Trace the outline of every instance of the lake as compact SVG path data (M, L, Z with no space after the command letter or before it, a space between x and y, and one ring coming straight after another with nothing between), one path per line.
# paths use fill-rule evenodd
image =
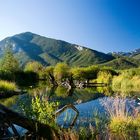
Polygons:
M104 95L101 91L106 92L104 91L109 92L108 95L111 94L112 91L105 89L90 88L76 89L69 90L63 87L55 87L41 86L37 86L39 87L29 88L27 89L27 93L22 95L18 95L5 99L1 99L0 102L1 103L15 111L22 113L22 111L20 107L18 107L22 104L26 105L27 107L31 104L31 100L33 96L38 96L42 97L47 100L60 102L60 104L59 108L60 108L68 104L73 104L79 112L79 114L75 123L73 126L77 128L81 126L87 126L92 125L92 126L96 125L95 123L95 119L99 119L104 121L105 119L109 117L110 112L115 114L116 100L118 104L118 106L121 110L124 103L126 106L125 110L127 110L127 112L131 114L134 108L139 108L138 104L137 104L136 100L129 98L124 99L117 97L119 98L108 97ZM73 119L76 114L72 109L67 109L67 110L59 115L56 120L57 124L58 124L62 127L69 127Z

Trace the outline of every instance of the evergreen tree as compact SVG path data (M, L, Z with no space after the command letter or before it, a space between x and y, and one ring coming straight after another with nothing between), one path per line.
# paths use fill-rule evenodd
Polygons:
M9 47L6 51L5 49L5 53L1 61L0 66L1 70L5 71L6 72L11 72L11 73L15 72L19 70L19 62L18 61L14 56L11 49Z

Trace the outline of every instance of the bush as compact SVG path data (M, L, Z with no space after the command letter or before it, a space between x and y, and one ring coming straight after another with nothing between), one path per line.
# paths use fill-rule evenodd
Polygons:
M20 103L20 106L23 111L22 113L30 118L38 121L44 124L47 124L53 126L56 124L54 124L55 120L54 114L58 107L59 103L57 102L50 102L46 100L44 99L46 98L42 98L38 96L35 97L31 99L31 103L27 108L27 105L23 103Z
M91 66L87 67L76 67L71 69L71 72L73 76L73 79L81 81L79 80L85 80L90 81L88 80L96 79L97 78L97 74L99 70L99 67L97 66Z
M112 81L112 87L113 91L118 92L123 96L132 96L134 92L135 93L136 93L140 91L140 84L139 86L140 80L140 76L137 76L129 77L122 74L118 76L115 76Z
M39 77L38 78L40 79L44 79L45 71L45 69L42 64L36 61L31 61L33 62L28 62L25 66L24 71L27 72L37 73Z
M135 68L131 69L125 70L122 71L122 75L126 76L124 77L132 78L134 76L140 76L140 68Z
M54 76L57 82L60 83L64 81L69 78L70 74L69 70L70 72L70 67L65 63L56 63L58 64L54 67L54 71L52 72L54 72Z
M97 78L97 83L104 83L110 85L111 85L112 81L112 76L110 72L106 71L99 71Z
M104 83L110 85L112 84L112 79L114 75L118 75L117 72L112 69L107 67L103 67L102 70L101 68L97 75L97 82L100 83Z

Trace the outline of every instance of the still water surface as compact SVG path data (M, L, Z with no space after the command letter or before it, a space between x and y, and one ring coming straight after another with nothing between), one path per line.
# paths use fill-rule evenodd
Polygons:
M74 89L70 90L67 89L63 87L52 88L44 86L42 87L37 87L32 89L28 89L26 94L15 96L5 99L0 100L0 104L1 103L15 111L22 112L19 108L19 104L23 103L27 105L31 104L31 100L33 96L39 96L44 98L47 100L60 102L60 108L68 104L72 104L78 109L79 113L78 117L75 123L75 127L84 126L88 126L89 124L94 125L95 121L96 118L101 119L108 117L109 114L108 109L109 109L113 111L115 107L114 106L114 102L115 102L113 97L105 97L104 94L98 91L97 88ZM73 119L76 113L71 109L67 109L66 111L60 114L57 118L57 122L60 126L64 127L68 127ZM131 107L138 107L137 104L134 100L126 98L125 103L127 107L128 112L130 112L134 109ZM118 99L118 103L120 104L120 109L121 107L122 102L124 102L124 99ZM111 91L105 90L109 92Z

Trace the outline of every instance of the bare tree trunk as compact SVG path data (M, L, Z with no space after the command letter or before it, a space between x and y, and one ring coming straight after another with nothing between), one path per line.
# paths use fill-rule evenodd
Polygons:
M70 127L73 127L76 121L79 114L79 112L74 105L70 104L68 105L66 105L62 108L57 111L56 111L55 115L56 117L69 108L70 108L76 112L76 114L72 121L70 125Z
M49 78L51 83L55 86L59 86L58 85L53 75L49 74Z
M59 136L56 130L52 128L48 125L45 125L33 120L31 120L13 111L12 111L4 106L0 104L0 118L2 118L1 122L2 121L7 122L11 124L15 124L24 128L40 136L40 137L44 137L45 139L52 140L57 139L55 140L59 139Z

